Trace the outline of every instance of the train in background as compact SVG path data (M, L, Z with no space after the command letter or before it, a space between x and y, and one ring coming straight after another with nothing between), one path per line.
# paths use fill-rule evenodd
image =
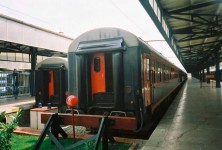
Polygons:
M36 65L35 74L35 85L36 105L37 107L40 102L43 106L47 106L49 102L53 106L58 106L60 111L62 111L62 106L66 106L66 98L68 87L67 81L68 77L68 63L66 58L58 57L51 57L42 61Z
M153 116L163 103L168 100L170 95L173 91L181 86L187 77L187 74L171 63L149 45L142 40L131 33L121 29L115 28L99 28L85 33L76 38L70 45L68 53L68 63L69 69L68 82L69 84L68 89L69 95L77 95L79 102L76 109L81 113L93 115L101 115L106 111L111 116L126 116L135 117L138 123L138 128L142 126L144 122L148 120L149 116Z
M26 70L11 70L5 69L0 71L0 96L1 98L10 97L14 95L15 94L18 96L30 95L30 71Z

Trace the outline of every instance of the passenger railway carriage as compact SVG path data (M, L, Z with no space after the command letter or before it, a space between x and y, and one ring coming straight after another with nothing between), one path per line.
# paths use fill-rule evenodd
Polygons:
M36 101L36 107L41 102L43 106L47 106L49 102L53 106L58 106L60 109L62 106L66 106L65 100L68 87L67 78L68 80L68 65L67 58L55 57L51 57L42 61L36 65L35 74L35 81Z
M69 95L75 95L79 97L78 109L80 112L88 114L102 114L106 112L113 116L135 116L140 123L146 120L146 116L152 114L156 111L167 95L180 85L182 81L186 78L186 74L184 73L146 43L131 33L118 28L100 28L85 33L74 40L69 47L68 55L69 73L68 86Z

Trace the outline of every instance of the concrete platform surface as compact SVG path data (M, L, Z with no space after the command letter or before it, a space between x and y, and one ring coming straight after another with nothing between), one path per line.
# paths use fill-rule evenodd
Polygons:
M194 78L189 78L187 82L184 85L179 93L154 131L151 136L149 140L143 145L142 150L222 150L222 89L213 87L209 84L205 83L202 84L202 88L200 88L200 81Z
M25 110L28 109L32 108L35 103L35 97L26 96L24 97L19 97L16 99L12 98L8 99L0 99L0 112L6 111L7 114L13 113L18 111L19 108L21 108Z

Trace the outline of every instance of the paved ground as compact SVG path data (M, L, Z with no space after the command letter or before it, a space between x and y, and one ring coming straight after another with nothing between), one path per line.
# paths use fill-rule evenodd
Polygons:
M178 95L173 102L164 116L161 120L157 127L152 134L149 140L143 146L142 150L222 150L222 88L217 88L213 87L209 84L203 83L202 88L200 88L200 83L198 79L193 78L188 80L182 88Z
M34 106L35 101L35 97L26 96L24 97L18 97L17 99L11 98L0 99L0 112L6 111L6 113L11 113L15 112L20 108L27 109L32 108L33 104Z

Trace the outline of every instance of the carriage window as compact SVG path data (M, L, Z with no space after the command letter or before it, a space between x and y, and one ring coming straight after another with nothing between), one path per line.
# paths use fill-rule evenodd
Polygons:
M150 66L149 58L147 58L147 80L150 80L149 74Z
M159 62L157 62L157 66L158 68L157 70L158 72L157 71L158 75L157 82L161 82L161 63Z
M155 66L155 60L153 58L152 63L152 68L151 68L153 72L152 75L152 79L154 84L156 81L156 77L155 73L156 75Z
M100 59L101 58L97 57L95 58L94 59L94 71L96 72L100 72Z
M164 63L162 67L163 77L163 81L167 80L166 79L165 71L165 67Z
M171 68L170 71L170 79L173 79L173 68Z
M165 72L166 80L170 79L168 77L168 67L166 65L165 68L166 74Z

